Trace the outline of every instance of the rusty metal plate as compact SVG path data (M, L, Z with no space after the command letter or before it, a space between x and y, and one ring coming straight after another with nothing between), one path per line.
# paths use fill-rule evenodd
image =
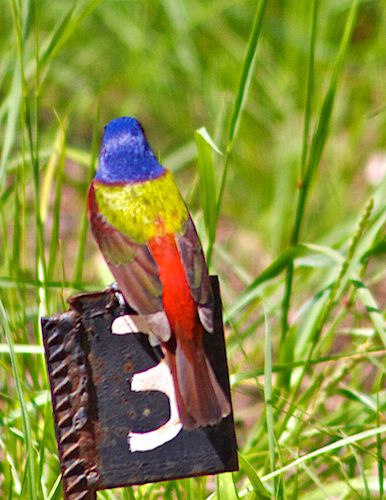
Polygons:
M148 336L143 333L125 333L125 316L135 314L127 305L119 301L113 290L78 295L69 299L71 311L41 320L55 419L55 423L65 496L72 500L94 498L95 490L238 470L235 433L232 413L215 426L186 431L182 429L176 416L176 408L169 390L172 383L160 349L149 344ZM215 334L206 334L204 341L205 350L220 383L230 398L228 373L223 332L221 304L217 278L211 277L215 298Z

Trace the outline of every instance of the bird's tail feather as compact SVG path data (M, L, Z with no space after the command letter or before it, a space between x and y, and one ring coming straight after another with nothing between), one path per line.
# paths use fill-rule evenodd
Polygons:
M184 408L181 413L183 425L186 429L216 424L230 413L230 404L218 382L211 366L204 352L202 347L198 349L194 344L182 343L177 342L176 351L176 369L178 389L181 398L183 402ZM185 411L189 414L190 420L194 420L194 424L188 421L184 421L184 415Z
M171 350L170 341L168 347L163 349L164 355L172 375L177 403L178 408L179 412L179 417L182 424L185 429L193 429L198 427L198 425L191 415L189 413L186 407L180 391L178 386L177 377L176 356L175 349L175 345Z

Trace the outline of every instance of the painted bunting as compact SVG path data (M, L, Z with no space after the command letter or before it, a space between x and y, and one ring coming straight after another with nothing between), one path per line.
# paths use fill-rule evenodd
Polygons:
M204 329L208 332L213 332L213 298L206 263L195 227L171 173L160 164L147 141L143 128L135 118L121 117L110 122L105 128L97 172L89 188L88 197L88 209L92 232L125 300L147 323L149 329L159 341L173 378L180 419L185 430L215 424L230 413L230 404L218 382L204 351L203 344Z

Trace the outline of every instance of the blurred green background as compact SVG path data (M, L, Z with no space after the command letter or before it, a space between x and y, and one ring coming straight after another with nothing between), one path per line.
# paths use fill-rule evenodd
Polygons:
M204 498L211 493L219 498L255 497L290 498L380 498L384 488L382 448L385 428L384 356L386 339L383 310L386 299L384 246L386 146L386 9L383 0L324 0L244 1L212 0L108 1L84 0L59 2L14 0L0 2L0 286L2 335L0 341L0 496L7 498L60 498L59 473L38 318L65 308L65 299L74 291L98 289L110 280L88 231L85 208L87 186L92 175L104 125L115 116L134 115L142 122L149 140L164 165L172 169L196 221L206 249L214 245L210 269L221 277L235 411L242 462L240 473L212 479L193 479L100 494L100 498ZM194 131L204 126L223 155L197 156ZM369 431L369 436L335 446L339 453L323 446ZM225 164L227 173L223 199L218 201ZM218 202L219 218L208 216ZM286 469L300 455L308 458ZM208 189L208 179L215 179L215 189Z

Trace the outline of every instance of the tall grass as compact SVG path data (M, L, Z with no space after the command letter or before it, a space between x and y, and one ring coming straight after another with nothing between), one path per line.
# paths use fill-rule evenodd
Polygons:
M97 493L99 498L372 498L384 496L385 434L385 260L386 180L382 176L386 163L385 91L386 13L381 0L254 2L205 1L113 2L90 0L59 2L12 0L0 4L2 24L0 71L0 323L0 498L61 498L60 474L38 317L65 309L65 299L75 291L101 288L111 280L90 237L85 210L86 188L95 168L103 124L117 116L134 115L140 118L161 161L173 170L196 221L213 272L220 275L240 460L239 473L169 482Z

